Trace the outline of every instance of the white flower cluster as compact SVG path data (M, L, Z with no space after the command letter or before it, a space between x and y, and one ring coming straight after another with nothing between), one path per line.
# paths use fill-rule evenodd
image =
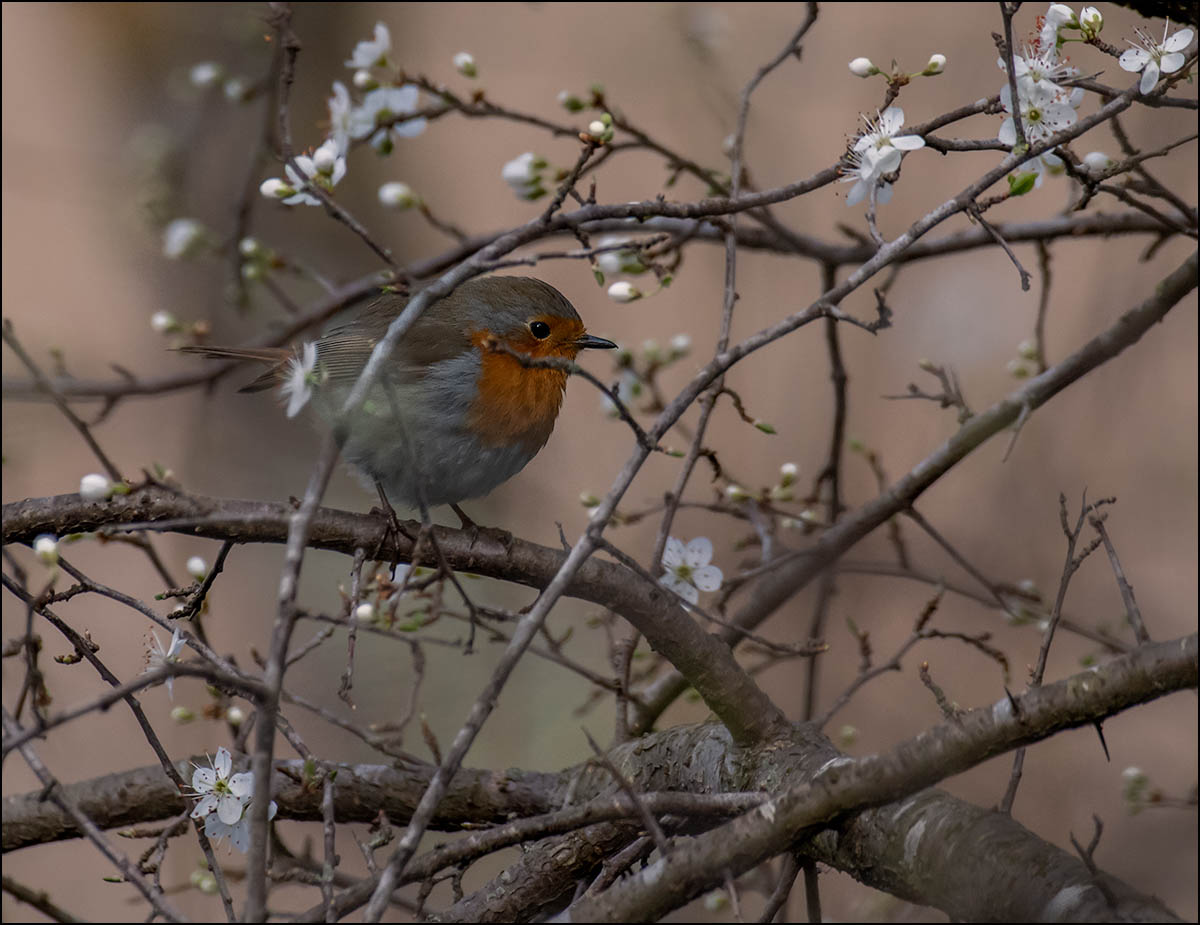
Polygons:
M1017 144L1016 115L1020 117L1025 140L1029 144L1037 144L1074 124L1078 118L1076 111L1084 99L1083 88L1068 88L1060 85L1080 72L1060 58L1059 31L1064 28L1080 28L1080 22L1073 11L1064 4L1050 4L1037 39L1024 47L1022 54L1013 53L1013 64L1018 98L1014 106L1010 84L1006 81L1000 92L1001 104L1009 115L1002 123L998 135L1003 144L1011 146ZM1009 181L1015 191L1022 182L1032 181L1032 188L1040 187L1047 173L1062 173L1064 168L1061 159L1051 152L1046 152L1023 166ZM1002 56L997 63L1002 71L1007 71L1007 62ZM1090 17L1089 8L1083 14Z
M347 155L352 141L367 140L379 154L391 154L395 139L418 136L426 129L426 118L414 115L420 108L420 91L415 85L390 82L388 57L391 51L390 33L386 25L377 22L373 39L359 42L345 65L355 70L352 85L364 95L356 103L346 85L336 80L332 86L333 94L328 100L330 135L311 155L302 155L295 158L299 173L289 165L284 166L288 179L271 178L261 183L260 192L266 198L282 200L285 205L320 205L320 199L304 191L305 184L318 185L328 193L345 176Z
M193 819L205 819L205 835L214 841L229 836L231 845L243 853L249 852L250 840L249 821L246 813L252 798L254 787L254 772L232 773L231 753L221 746L210 768L196 767L192 779L192 789L199 799L191 814ZM271 801L268 808L268 819L273 818L277 810L276 802Z

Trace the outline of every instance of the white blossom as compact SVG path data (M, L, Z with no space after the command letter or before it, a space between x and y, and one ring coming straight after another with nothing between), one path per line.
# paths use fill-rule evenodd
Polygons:
M873 120L865 116L863 118L866 130L858 139L853 147L853 151L861 153L869 148L882 149L890 146L901 151L917 150L925 146L925 140L920 135L896 135L904 121L903 109L893 106L877 114L877 118Z
M1168 37L1169 19L1165 25L1162 43L1157 43L1141 30L1137 30L1139 42L1121 55L1118 61L1121 68L1130 72L1143 72L1138 91L1143 95L1149 93L1157 84L1161 74L1173 73L1182 67L1186 59L1182 52L1191 44L1194 34L1193 29L1185 28Z
M233 825L241 819L245 807L250 801L253 790L253 775L250 771L231 775L232 767L231 754L226 748L220 747L210 769L196 766L192 778L192 789L199 799L191 814L192 818L199 819L211 814L227 825Z
M199 556L191 556L186 563L186 569L189 575L198 581L203 580L208 573L208 566L205 560Z
M245 711L241 706L233 705L226 710L225 719L231 725L236 727L241 725L246 720L247 716Z
M80 483L79 493L84 500L91 501L105 500L111 496L114 487L108 477L102 474L93 473L83 476Z
M901 149L889 145L882 148L868 147L861 152L853 151L847 155L851 165L849 169L843 168L845 174L842 178L843 182L855 181L855 183L847 197L847 206L853 206L867 197L873 187L879 185L875 201L881 205L887 203L891 197L891 184L882 181L883 176L892 172L899 167L902 157Z
M1041 142L1057 132L1067 128L1078 120L1077 114L1071 104L1063 101L1063 89L1054 85L1040 85L1030 82L1018 81L1019 106L1026 140L1031 145ZM1001 103L1010 115L1001 125L998 135L1000 141L1009 147L1016 144L1016 136L1010 88L1006 83L1000 94Z
M715 591L722 585L723 573L719 568L710 564L713 553L712 542L704 537L695 538L685 545L675 537L669 537L663 552L662 563L665 571L659 580L660 584L677 594L691 604L697 604L700 590Z
M370 40L364 40L357 43L350 59L345 62L346 67L357 69L388 65L387 57L391 49L390 33L386 25L381 22L377 22L374 28L374 38Z
M424 117L410 119L387 126L392 120L415 113L419 109L420 93L415 85L407 84L399 87L385 86L371 90L365 95L362 105L352 110L348 122L348 130L351 137L356 139L371 138L371 144L378 149L390 150L388 146L393 138L411 138L421 134L426 129L427 121Z

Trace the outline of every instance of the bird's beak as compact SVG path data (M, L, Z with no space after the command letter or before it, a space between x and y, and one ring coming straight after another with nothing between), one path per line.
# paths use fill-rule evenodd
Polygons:
M617 344L608 340L589 334L585 334L576 339L575 344L579 349L613 349L617 348Z

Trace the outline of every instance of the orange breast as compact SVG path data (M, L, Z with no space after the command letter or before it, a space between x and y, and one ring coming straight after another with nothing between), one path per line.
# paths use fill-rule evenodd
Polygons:
M512 355L491 351L481 346L482 353L477 396L470 407L469 420L473 430L487 446L510 446L517 443L532 456L545 444L549 437L561 406L568 373L562 370L526 368Z

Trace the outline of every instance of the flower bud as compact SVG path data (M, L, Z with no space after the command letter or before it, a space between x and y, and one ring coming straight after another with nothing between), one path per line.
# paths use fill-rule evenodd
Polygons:
M922 74L926 76L933 76L943 73L946 62L946 56L939 54L932 54Z
M95 473L86 475L81 479L79 493L85 500L92 501L104 500L110 497L113 491L112 482L104 475Z
M1028 378L1030 371L1023 361L1015 359L1008 362L1006 366L1007 371L1013 378L1020 379Z
M314 153L312 157L314 167L318 173L326 175L332 174L337 158L337 153L335 148L330 145L322 144Z
M848 66L852 74L859 77L864 78L880 73L879 69L866 57L860 57L852 60Z
M1109 156L1103 152L1099 151L1094 151L1089 153L1084 157L1082 162L1087 172L1094 175L1103 173L1115 165L1116 162Z
M1099 34L1103 28L1103 17L1100 11L1094 7L1085 7L1081 12L1079 16L1079 20L1081 31L1088 37L1093 37Z
M787 487L795 483L798 473L798 468L795 463L790 462L783 464L780 468L781 479L779 484L783 487Z
M179 323L169 312L161 310L152 315L150 322L150 326L155 333L162 334L170 333L179 329Z
M726 487L725 492L726 498L733 503L739 503L749 500L751 496L746 490L737 484L732 483Z
M201 223L191 218L177 218L168 223L164 229L163 238L163 254L169 259L179 259L190 256L196 252L204 241L205 229Z
M291 196L295 194L295 189L285 182L277 178L271 178L264 181L259 188L260 194L266 198L273 199L283 199Z
M630 283L626 281L619 281L612 284L608 289L608 296L613 300L619 303L628 303L636 300L642 297L642 293Z
M562 90L557 97L558 103L569 112L576 113L582 111L585 107L585 103L580 99L572 94L567 90Z
M253 258L263 256L264 249L261 243L254 237L246 236L239 243L239 253L246 258Z
M375 618L375 609L373 605L367 601L358 605L354 615L356 622L363 623L369 623Z
M189 79L192 85L198 88L206 89L216 84L222 75L222 69L220 65L210 60L193 65L189 73Z
M478 72L475 60L470 53L463 51L454 55L453 62L455 69L462 75L469 78L475 78Z
M692 343L690 336L685 333L681 333L672 337L669 343L669 355L671 359L677 359L687 355L690 352Z
M233 77L225 81L223 87L223 91L226 98L231 102L243 102L248 98L249 88L245 80L240 77Z
M355 72L352 80L355 87L360 90L365 91L376 89L379 85L368 69L360 69Z
M1036 343L1032 340L1027 339L1022 341L1018 345L1018 353L1021 358L1028 360L1036 360L1038 353Z
M169 715L172 721L178 724L184 724L192 722L196 718L196 714L190 709L184 706L177 706L172 708Z
M922 371L933 373L936 369L936 365L930 360L926 358L923 358L918 361L918 366Z
M580 494L579 499L582 506L589 509L597 507L600 503L600 499L593 494L585 491Z
M418 198L407 184L399 181L391 181L382 185L378 191L379 200L384 206L401 210L411 208L419 202Z
M594 136L599 137L603 135L607 130L607 126L600 120L594 120L588 124L588 132Z
M199 556L192 556L187 560L186 567L188 574L198 581L203 580L208 573L208 566L205 560Z
M231 725L237 727L241 725L247 718L245 710L241 706L233 705L228 708L225 715L226 721Z
M51 534L42 534L35 539L32 548L39 559L46 565L53 565L57 563L59 557L58 552L58 538Z

